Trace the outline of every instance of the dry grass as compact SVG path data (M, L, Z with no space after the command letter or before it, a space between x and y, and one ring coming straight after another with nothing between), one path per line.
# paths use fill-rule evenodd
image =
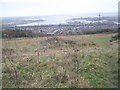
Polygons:
M108 80L113 77L111 73L111 77L105 77L107 76L107 72L110 72L108 69L110 67L109 63L113 66L112 62L116 65L114 67L115 72L117 70L116 66L117 52L117 42L109 42L109 41L114 34L95 34L93 35L86 35L64 36L57 36L58 39L57 42L54 40L50 43L49 44L47 40L49 40L54 37L47 37L29 38L25 38L13 39L9 40L5 39L3 41L3 64L2 62L3 68L3 87L17 87L24 88L22 87L29 88L40 88L44 87L57 88L88 88L95 87L93 88L100 87L109 87L112 83L113 87L117 87L117 80L115 80L115 82L108 83ZM74 43L67 43L65 42L66 40L70 42L76 42ZM15 72L16 70L17 79L15 79ZM109 61L111 60L111 56L112 56L113 61ZM110 55L107 53L111 53Z

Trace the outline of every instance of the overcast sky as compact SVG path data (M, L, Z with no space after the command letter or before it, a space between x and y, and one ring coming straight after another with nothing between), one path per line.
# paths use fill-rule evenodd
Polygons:
M0 14L1 15L5 17L8 16L26 16L43 15L49 15L64 14L85 13L97 13L102 12L100 13L107 12L117 12L118 8L118 1L120 0L0 0L0 2L2 9L2 14Z

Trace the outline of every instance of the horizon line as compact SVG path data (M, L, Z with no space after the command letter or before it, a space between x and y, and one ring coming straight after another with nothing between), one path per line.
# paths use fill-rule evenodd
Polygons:
M98 13L99 14L112 13L118 14L118 12L87 12L89 13L85 12L83 13L73 13L61 14L51 14L39 15L26 15L14 16L0 16L0 18L6 18L19 17L33 17L37 16L35 17L40 16L53 16L56 15L54 16L59 15L57 16L62 15L70 15L74 14L72 15L79 14L97 14Z

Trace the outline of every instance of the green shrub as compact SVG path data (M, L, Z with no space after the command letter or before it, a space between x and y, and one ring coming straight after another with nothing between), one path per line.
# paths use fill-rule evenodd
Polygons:
M118 34L116 35L111 37L110 43L111 42L117 40L120 38L120 34Z

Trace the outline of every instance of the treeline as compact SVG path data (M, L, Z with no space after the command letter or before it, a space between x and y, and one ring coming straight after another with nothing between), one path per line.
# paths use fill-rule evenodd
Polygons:
M118 29L99 29L101 30L97 29L99 30L86 30L82 33L87 34L92 34L105 33L117 33L118 31Z
M47 35L40 33L35 33L30 30L5 30L3 31L2 32L2 38L14 38L27 37L42 37Z
M5 38L14 38L27 37L39 37L50 36L50 34L48 35L49 34L37 33L32 32L34 31L28 30L5 30L1 31L2 33L1 35L0 33L1 36L0 37ZM99 30L85 30L81 32L83 33L77 33L77 35L80 34L78 35L87 34L91 34L104 33L117 33L118 31L118 29L103 29Z

